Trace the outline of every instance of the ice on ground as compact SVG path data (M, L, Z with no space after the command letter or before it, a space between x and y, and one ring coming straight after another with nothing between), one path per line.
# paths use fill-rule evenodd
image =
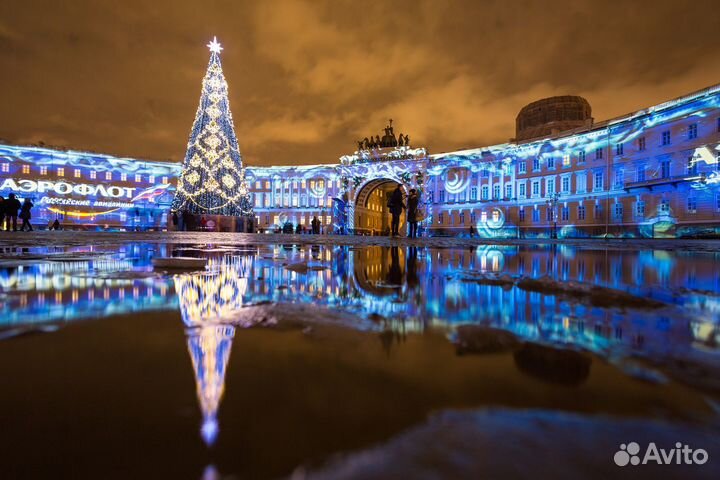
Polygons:
M453 336L453 342L459 355L466 354L476 354L497 353L509 351L517 349L521 342L516 335L506 330L496 328L477 325L462 325L457 327Z
M283 265L288 270L299 273L306 273L309 271L320 271L325 270L329 268L328 266L316 263L302 262Z
M424 424L415 427L381 444L365 450L338 455L319 468L299 466L291 476L292 480L317 479L394 479L402 478L423 479L530 478L599 479L615 478L628 474L627 478L677 478L716 479L720 474L720 462L714 461L720 454L720 438L717 424L672 423L645 419L573 414L539 410L485 409L477 411L445 411L433 416ZM659 449L673 450L677 441L694 449L704 448L711 460L703 465L660 465L653 463L637 466L627 466L625 472L616 465L613 458L621 445L636 441L641 447L641 453L653 441Z
M660 308L666 305L661 302L645 297L636 296L624 291L596 285L572 281L562 282L546 276L537 279L526 277L520 278L515 285L523 290L564 297L588 303L593 306L607 308L617 307L624 308Z
M322 324L343 326L364 331L378 330L378 326L370 320L365 319L357 315L341 310L329 308L313 304L292 303L282 302L277 303L268 301L244 306L222 317L198 325L202 325L215 323L222 324L230 324L241 328L264 327L301 329L311 325Z

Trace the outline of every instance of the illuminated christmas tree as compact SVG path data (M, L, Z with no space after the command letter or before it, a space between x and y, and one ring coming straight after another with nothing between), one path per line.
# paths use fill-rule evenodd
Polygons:
M173 202L173 209L178 211L186 210L193 214L213 214L231 216L252 216L253 212L240 151L229 106L227 82L224 77L219 55L222 48L215 38L208 46L211 52L210 59L206 74L203 80L200 101L190 136L181 174L178 182L176 195Z

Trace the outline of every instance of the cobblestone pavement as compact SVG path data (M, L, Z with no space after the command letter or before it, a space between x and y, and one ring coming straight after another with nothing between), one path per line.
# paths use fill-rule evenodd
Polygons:
M382 236L266 234L225 233L209 232L108 232L64 231L0 232L0 247L20 247L77 246L88 245L99 246L126 243L175 243L237 245L260 244L300 244L323 245L372 246L416 246L440 248L471 248L481 245L508 245L529 246L543 244L571 245L577 247L608 249L635 250L654 249L720 252L720 240L629 239L572 239L562 240L540 239L493 239L479 238L433 237L410 239L404 237L394 238Z

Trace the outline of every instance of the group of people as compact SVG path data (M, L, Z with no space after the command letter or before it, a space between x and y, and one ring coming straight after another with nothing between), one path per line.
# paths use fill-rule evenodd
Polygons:
M17 221L19 217L22 221L20 232L25 230L32 231L33 229L30 222L31 216L31 210L34 205L28 197L21 203L14 193L10 193L7 199L0 196L0 230L11 231L18 231Z
M409 192L406 205L403 200L403 196L399 183L389 199L387 205L391 214L391 236L399 236L399 229L400 217L404 209L407 210L407 219L409 226L408 238L417 238L418 220L418 209L420 198L419 194L416 189L412 188Z

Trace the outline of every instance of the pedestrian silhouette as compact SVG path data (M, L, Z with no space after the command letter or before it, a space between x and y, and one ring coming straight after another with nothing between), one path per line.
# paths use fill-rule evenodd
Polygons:
M34 205L29 198L25 198L21 206L19 216L22 220L21 231L25 231L26 226L29 232L33 230L32 226L30 222L31 216L31 210Z

